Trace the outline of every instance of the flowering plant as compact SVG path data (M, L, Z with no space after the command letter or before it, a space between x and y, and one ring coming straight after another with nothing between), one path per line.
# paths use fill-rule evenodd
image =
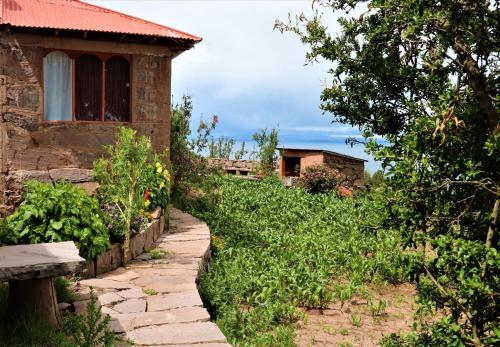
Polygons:
M162 163L159 158L155 158L155 163L151 168L151 175L144 196L144 208L149 211L159 206L164 209L167 205L169 200L170 184L170 175L168 170Z
M313 165L308 167L304 170L303 175L299 180L299 185L307 189L311 193L315 194L318 193L324 193L336 189L341 179L339 172L328 167L324 165Z

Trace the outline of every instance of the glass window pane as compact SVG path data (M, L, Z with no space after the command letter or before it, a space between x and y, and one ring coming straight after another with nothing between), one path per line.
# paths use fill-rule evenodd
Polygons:
M44 78L44 120L51 121L57 120L72 121L72 63L68 56L64 53L59 51L53 51L43 58Z
M105 94L105 120L110 121L115 121L128 122L130 119L130 65L128 61L122 57L115 56L106 61Z
M100 120L101 109L102 77L102 61L94 55L87 54L80 56L76 61L75 70L75 116L76 120L95 121Z

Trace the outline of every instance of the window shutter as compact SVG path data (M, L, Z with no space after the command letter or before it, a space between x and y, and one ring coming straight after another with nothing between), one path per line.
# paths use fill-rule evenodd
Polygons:
M130 121L130 64L124 57L114 56L106 61L105 93L105 121L115 121L126 122Z
M75 73L75 116L76 120L91 121L99 121L101 112L102 84L102 63L100 59L94 55L86 54L81 56L76 60Z

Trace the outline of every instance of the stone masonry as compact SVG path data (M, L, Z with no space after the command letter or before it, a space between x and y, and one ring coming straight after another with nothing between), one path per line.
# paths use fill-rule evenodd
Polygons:
M132 262L127 268L120 268L94 279L80 281L82 292L87 287L93 287L97 294L99 302L102 306L102 312L111 315L111 327L119 339L130 341L134 346L223 347L230 346L219 328L211 321L208 312L204 307L197 288L197 280L199 273L209 260L210 250L210 233L206 224L187 214L175 209L170 209L170 233L161 235L155 246L166 251L166 259L152 260L146 252ZM77 313L85 310L86 301L74 302Z
M128 54L131 58L131 122L124 124L137 130L138 134L150 136L155 150L160 151L169 147L170 137L170 102L171 60L175 55L166 47L158 47L136 44L126 44L78 39L67 39L30 34L0 32L0 215L10 211L19 201L21 183L18 178L39 178L43 181L54 180L50 173L62 168L91 169L93 162L105 153L104 146L114 142L117 132L117 124L113 122L91 122L63 121L47 122L43 120L43 58L47 50L68 50L109 54ZM71 179L75 175L72 173L62 178ZM77 175L77 181L81 182L81 177Z

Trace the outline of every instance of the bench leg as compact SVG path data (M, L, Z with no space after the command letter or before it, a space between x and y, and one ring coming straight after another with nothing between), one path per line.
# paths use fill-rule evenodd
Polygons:
M38 316L50 325L54 327L58 327L60 321L58 308L56 294L52 278L42 278L38 279L34 279L18 281L9 281L9 291L8 308L10 313L14 316L28 316L34 314Z

